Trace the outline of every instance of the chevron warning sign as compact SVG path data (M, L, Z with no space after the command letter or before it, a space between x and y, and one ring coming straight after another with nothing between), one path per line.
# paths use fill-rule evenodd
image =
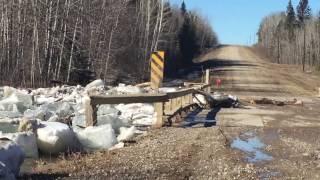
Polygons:
M163 51L157 51L152 53L151 62L151 88L153 89L157 89L161 87L162 85L163 80L164 76L164 60L165 52Z

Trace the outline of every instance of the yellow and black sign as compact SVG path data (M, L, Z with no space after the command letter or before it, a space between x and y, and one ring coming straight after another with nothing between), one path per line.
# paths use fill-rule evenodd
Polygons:
M163 51L157 51L152 53L151 64L151 88L153 89L157 89L161 87L162 85L163 80L164 76L164 60L165 52Z

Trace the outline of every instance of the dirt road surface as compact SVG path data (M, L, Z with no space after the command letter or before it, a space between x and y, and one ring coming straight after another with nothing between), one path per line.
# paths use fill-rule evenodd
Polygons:
M76 155L70 158L60 160L54 163L39 163L33 174L24 178L34 179L46 177L66 179L320 179L320 101L317 97L317 89L320 85L319 76L303 73L295 66L273 64L262 58L251 49L247 47L235 46L224 46L207 54L201 58L200 63L209 64L212 71L211 81L222 79L222 86L212 88L216 91L224 92L238 96L245 105L243 108L231 109L222 109L216 116L216 126L206 128L200 125L186 128L165 128L151 131L137 139L137 143L130 144L125 148L108 152L100 152L80 157ZM303 102L303 105L288 105L284 106L266 105L258 105L247 103L252 99L257 99L266 97L278 100L291 100L296 99ZM204 110L200 115L208 112Z

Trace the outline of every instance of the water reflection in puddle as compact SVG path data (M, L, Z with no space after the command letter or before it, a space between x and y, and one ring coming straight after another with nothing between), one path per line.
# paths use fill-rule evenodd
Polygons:
M243 140L238 137L232 142L231 147L242 151L246 153L248 162L253 163L255 163L263 161L269 161L273 159L272 156L268 155L269 154L264 153L262 149L265 147L265 144L261 142L261 140L257 137L253 137L246 139L248 140Z

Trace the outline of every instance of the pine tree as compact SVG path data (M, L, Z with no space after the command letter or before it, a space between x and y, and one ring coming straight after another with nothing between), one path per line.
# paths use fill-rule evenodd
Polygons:
M187 11L186 6L184 0L181 7L181 11L182 13L184 18L184 22L181 29L179 33L179 43L180 51L182 56L183 62L183 66L189 66L193 64L193 59L198 52L199 47L197 44L195 28L194 27L189 14Z
M296 15L293 7L292 2L293 1L289 0L288 7L287 5L286 18L286 28L287 28L289 33L288 34L288 38L290 41L291 43L294 39L294 29L296 22Z
M185 15L187 12L186 5L184 1L183 1L181 5L181 11L182 15Z
M308 0L300 0L299 5L297 7L297 13L298 19L300 23L301 24L303 25L305 21L306 20L310 19L312 15Z
M296 17L295 12L293 7L292 2L293 1L289 0L288 7L287 5L286 18L286 23L288 27L293 27L294 23L295 23Z
M303 46L303 60L302 58L303 71L305 71L306 55L306 34L305 21L311 18L311 9L309 5L308 0L300 0L299 5L297 7L297 14L300 25L301 26L302 26L304 31Z

